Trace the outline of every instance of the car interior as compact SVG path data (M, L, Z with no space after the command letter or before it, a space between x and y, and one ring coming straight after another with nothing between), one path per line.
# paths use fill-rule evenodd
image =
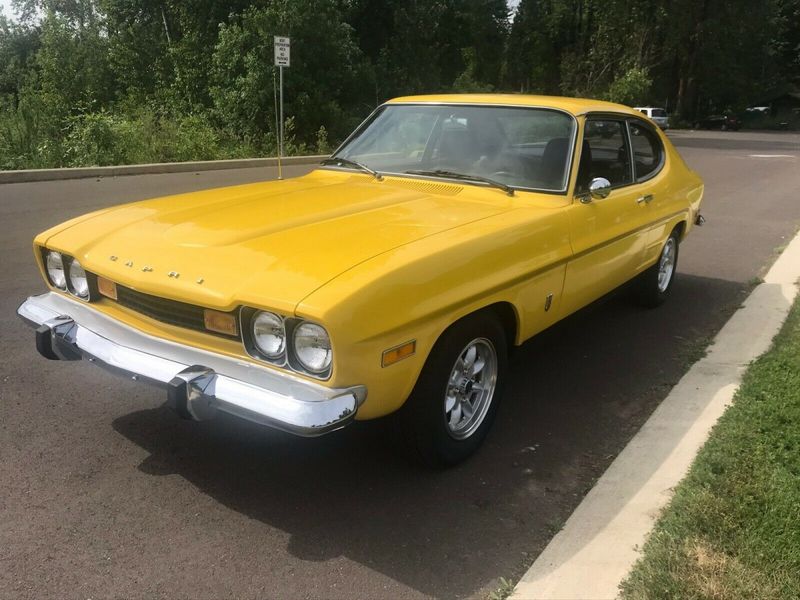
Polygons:
M627 145L624 121L606 120L590 120L586 123L581 161L579 169L576 191L581 194L586 192L592 179L599 177L605 178L610 182L612 187L628 184L632 182L630 158Z

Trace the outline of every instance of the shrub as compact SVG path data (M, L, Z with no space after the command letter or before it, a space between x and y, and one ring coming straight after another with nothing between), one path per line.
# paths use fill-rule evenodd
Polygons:
M128 158L123 137L124 119L104 112L79 115L70 119L69 131L66 137L65 147L67 163L71 166L101 166L127 163Z
M605 94L605 98L610 101L633 106L637 104L641 99L648 96L652 83L652 81L648 74L647 70L642 68L631 68L611 83Z

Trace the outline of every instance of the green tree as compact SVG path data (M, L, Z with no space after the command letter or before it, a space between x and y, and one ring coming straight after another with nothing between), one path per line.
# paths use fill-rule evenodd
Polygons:
M605 96L609 101L630 105L638 105L649 94L652 82L646 69L636 68L632 68L613 81L606 92Z
M323 0L279 0L262 7L251 7L222 27L213 53L210 91L217 115L230 128L252 138L259 138L270 131L274 137L273 35L289 35L292 40L291 67L285 70L285 98L286 114L294 116L296 127L295 132L299 139L312 140L322 125L336 138L341 138L371 106L368 73L351 28L343 19L342 13L333 3Z
M545 93L550 91L552 82L557 79L557 73L559 58L555 48L547 34L544 7L538 0L521 0L516 10L511 27L508 42L506 81L514 89L521 92L536 92Z
M293 150L334 147L375 105L393 96L429 92L506 90L609 98L629 104L661 104L688 121L703 113L742 108L800 86L800 0L521 0L510 23L505 0L13 0L21 21L0 20L0 166L51 166L112 161L175 160L190 157L239 156L274 150L275 138L272 35L287 34L293 38L292 65L286 72L286 114Z
M29 25L9 22L5 17L0 16L0 105L16 106L22 86L32 67L33 59L40 46L39 31Z

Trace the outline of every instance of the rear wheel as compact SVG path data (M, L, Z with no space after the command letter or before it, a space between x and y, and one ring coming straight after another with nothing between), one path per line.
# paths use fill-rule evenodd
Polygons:
M677 266L679 247L679 234L678 230L673 230L662 248L658 261L639 276L637 284L637 299L641 305L648 307L657 307L665 301L671 290Z
M475 452L484 440L493 422L507 369L507 344L504 329L496 318L490 312L481 312L458 322L442 334L431 352L412 393L400 411L398 417L401 436L411 458L426 465L441 467L457 464Z

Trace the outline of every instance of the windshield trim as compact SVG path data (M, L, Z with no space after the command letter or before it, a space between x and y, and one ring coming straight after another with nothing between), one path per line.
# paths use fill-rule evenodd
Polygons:
M471 106L480 106L521 109L521 110L532 109L551 111L561 113L569 117L572 122L572 134L569 152L567 159L567 174L564 187L560 189L546 189L512 185L508 186L515 190L556 195L566 195L569 190L573 174L575 150L578 133L578 124L576 116L572 113L561 108L537 105L532 105L500 103L468 102L444 102L430 101L396 102L388 101L375 108L370 114L336 149L329 157L333 158L375 118L379 112L389 106L452 106L456 107ZM446 177L431 177L433 179L456 181L461 184L475 185L486 187L485 183L451 179ZM381 175L411 178L423 178L418 175L412 177L408 174L389 171L381 171ZM328 170L362 172L355 168L341 167L333 165L320 167Z

